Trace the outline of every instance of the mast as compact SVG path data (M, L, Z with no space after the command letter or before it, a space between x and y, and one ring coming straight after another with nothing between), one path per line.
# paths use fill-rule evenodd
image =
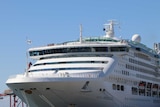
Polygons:
M112 19L111 21L110 19L109 24L105 24L105 26L104 30L106 34L106 37L114 37L114 25L116 24Z
M81 44L82 42L82 24L80 24L80 37L79 40Z

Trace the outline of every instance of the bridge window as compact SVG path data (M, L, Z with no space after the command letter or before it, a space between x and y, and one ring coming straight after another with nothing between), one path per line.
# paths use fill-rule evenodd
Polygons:
M82 52L108 52L108 47L73 47L71 48L65 48L51 49L42 50L32 51L29 52L30 56L36 56L43 55L54 54L63 53L67 53Z

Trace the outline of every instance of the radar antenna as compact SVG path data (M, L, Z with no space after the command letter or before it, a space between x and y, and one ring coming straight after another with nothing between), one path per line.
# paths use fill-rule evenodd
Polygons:
M114 37L114 25L118 23L115 23L115 21L111 20L110 19L108 24L104 24L105 27L104 30L106 33L106 37Z

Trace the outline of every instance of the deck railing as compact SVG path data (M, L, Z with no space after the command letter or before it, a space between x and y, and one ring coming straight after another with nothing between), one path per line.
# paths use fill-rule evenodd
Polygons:
M41 73L29 73L19 74L11 76L10 75L10 79L17 78L22 78L26 77L35 78L96 78L100 77L100 75L104 72L100 71L98 72L84 73L66 73L68 72L62 73L55 73L57 74L53 73L43 73L45 72Z
M56 73L58 74L52 73L38 73L36 74L32 73L28 74L28 77L47 77L62 78L96 78L100 76L100 72L85 73L70 73L64 72L66 73Z

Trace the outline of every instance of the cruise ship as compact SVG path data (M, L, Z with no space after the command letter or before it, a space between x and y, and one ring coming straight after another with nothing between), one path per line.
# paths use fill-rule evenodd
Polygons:
M116 37L114 33L114 25L116 25L116 21L108 21L110 22L104 25L104 35L95 37L82 37L82 27L80 27L80 35L78 40L72 41L56 44L50 44L45 46L32 48L28 49L28 54L29 58L35 60L28 64L28 68L26 69L25 73L16 75L9 77L6 83L11 90L30 107L143 107L160 107L160 43L153 43L153 50L142 43L141 42L141 36L138 34L134 34L130 40Z

